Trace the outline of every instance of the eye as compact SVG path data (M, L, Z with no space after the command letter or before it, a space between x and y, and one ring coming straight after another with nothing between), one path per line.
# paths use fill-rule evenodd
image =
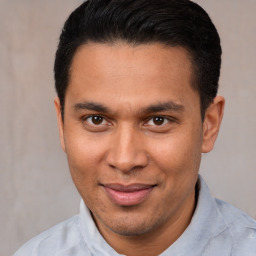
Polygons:
M108 124L107 120L103 117L99 115L93 115L86 117L82 120L86 121L89 125L98 126L104 125L108 125Z
M154 126L162 126L170 122L169 121L167 118L166 118L162 116L155 116L151 118L147 123L147 125Z

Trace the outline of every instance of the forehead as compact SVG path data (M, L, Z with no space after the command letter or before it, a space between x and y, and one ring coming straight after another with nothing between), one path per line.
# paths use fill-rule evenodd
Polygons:
M103 73L111 75L127 75L129 71L134 71L136 70L138 75L143 75L147 77L150 75L163 75L167 76L171 73L178 73L185 74L186 71L189 77L191 76L192 64L191 66L190 56L186 49L181 47L172 47L157 43L132 45L121 41L112 44L90 43L80 46L76 52L71 65L71 79L74 78L74 74L78 69L90 72L90 76L97 75L103 75ZM146 61L148 65L144 65Z
M183 103L190 95L198 101L198 94L192 88L192 66L188 52L184 48L178 47L171 47L156 43L137 45L136 46L120 42L113 44L106 44L92 43L81 46L74 56L70 71L70 80L66 96L70 95L78 101L95 99L106 102L112 103L112 100L118 98L130 104L139 101L146 104L149 100L154 101L167 101L171 100L177 102L178 104Z

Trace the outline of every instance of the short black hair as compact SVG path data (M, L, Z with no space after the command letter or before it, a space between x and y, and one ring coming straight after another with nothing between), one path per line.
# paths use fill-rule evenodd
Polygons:
M55 86L61 105L62 116L64 119L64 113L65 95L69 82L69 73L73 58L79 47L89 42L102 43L114 43L121 40L133 45L155 43L161 43L170 47L181 46L187 50L191 58L193 69L193 78L192 87L199 92L200 98L202 119L205 111L217 94L221 63L221 56L222 52L218 33L208 14L197 4L188 0L88 0L83 3L75 10L71 14L65 23L61 34L55 60L54 70L55 74Z

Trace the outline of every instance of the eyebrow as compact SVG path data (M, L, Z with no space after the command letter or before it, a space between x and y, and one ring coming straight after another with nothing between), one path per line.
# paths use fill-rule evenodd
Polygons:
M158 112L171 111L180 112L184 111L184 106L176 103L172 101L168 101L168 102L159 103L157 104L151 105L142 110L142 113L153 113Z
M82 103L78 103L74 105L74 109L75 111L84 110L91 110L93 111L105 113L110 112L110 110L105 106L101 104L93 102L80 102Z
M147 114L159 112L170 111L181 112L184 110L184 106L176 103L172 101L168 101L168 102L159 103L151 105L148 106L139 111L140 114ZM112 111L107 107L99 103L91 102L82 102L74 105L74 109L75 111L86 110L90 110L103 113L110 113L114 112Z

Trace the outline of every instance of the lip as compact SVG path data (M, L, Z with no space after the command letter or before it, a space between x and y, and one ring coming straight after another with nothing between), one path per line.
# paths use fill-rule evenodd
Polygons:
M119 184L107 184L102 186L105 190L108 197L116 204L120 206L134 206L139 204L146 200L146 199L149 195L156 185L138 184L125 185Z

